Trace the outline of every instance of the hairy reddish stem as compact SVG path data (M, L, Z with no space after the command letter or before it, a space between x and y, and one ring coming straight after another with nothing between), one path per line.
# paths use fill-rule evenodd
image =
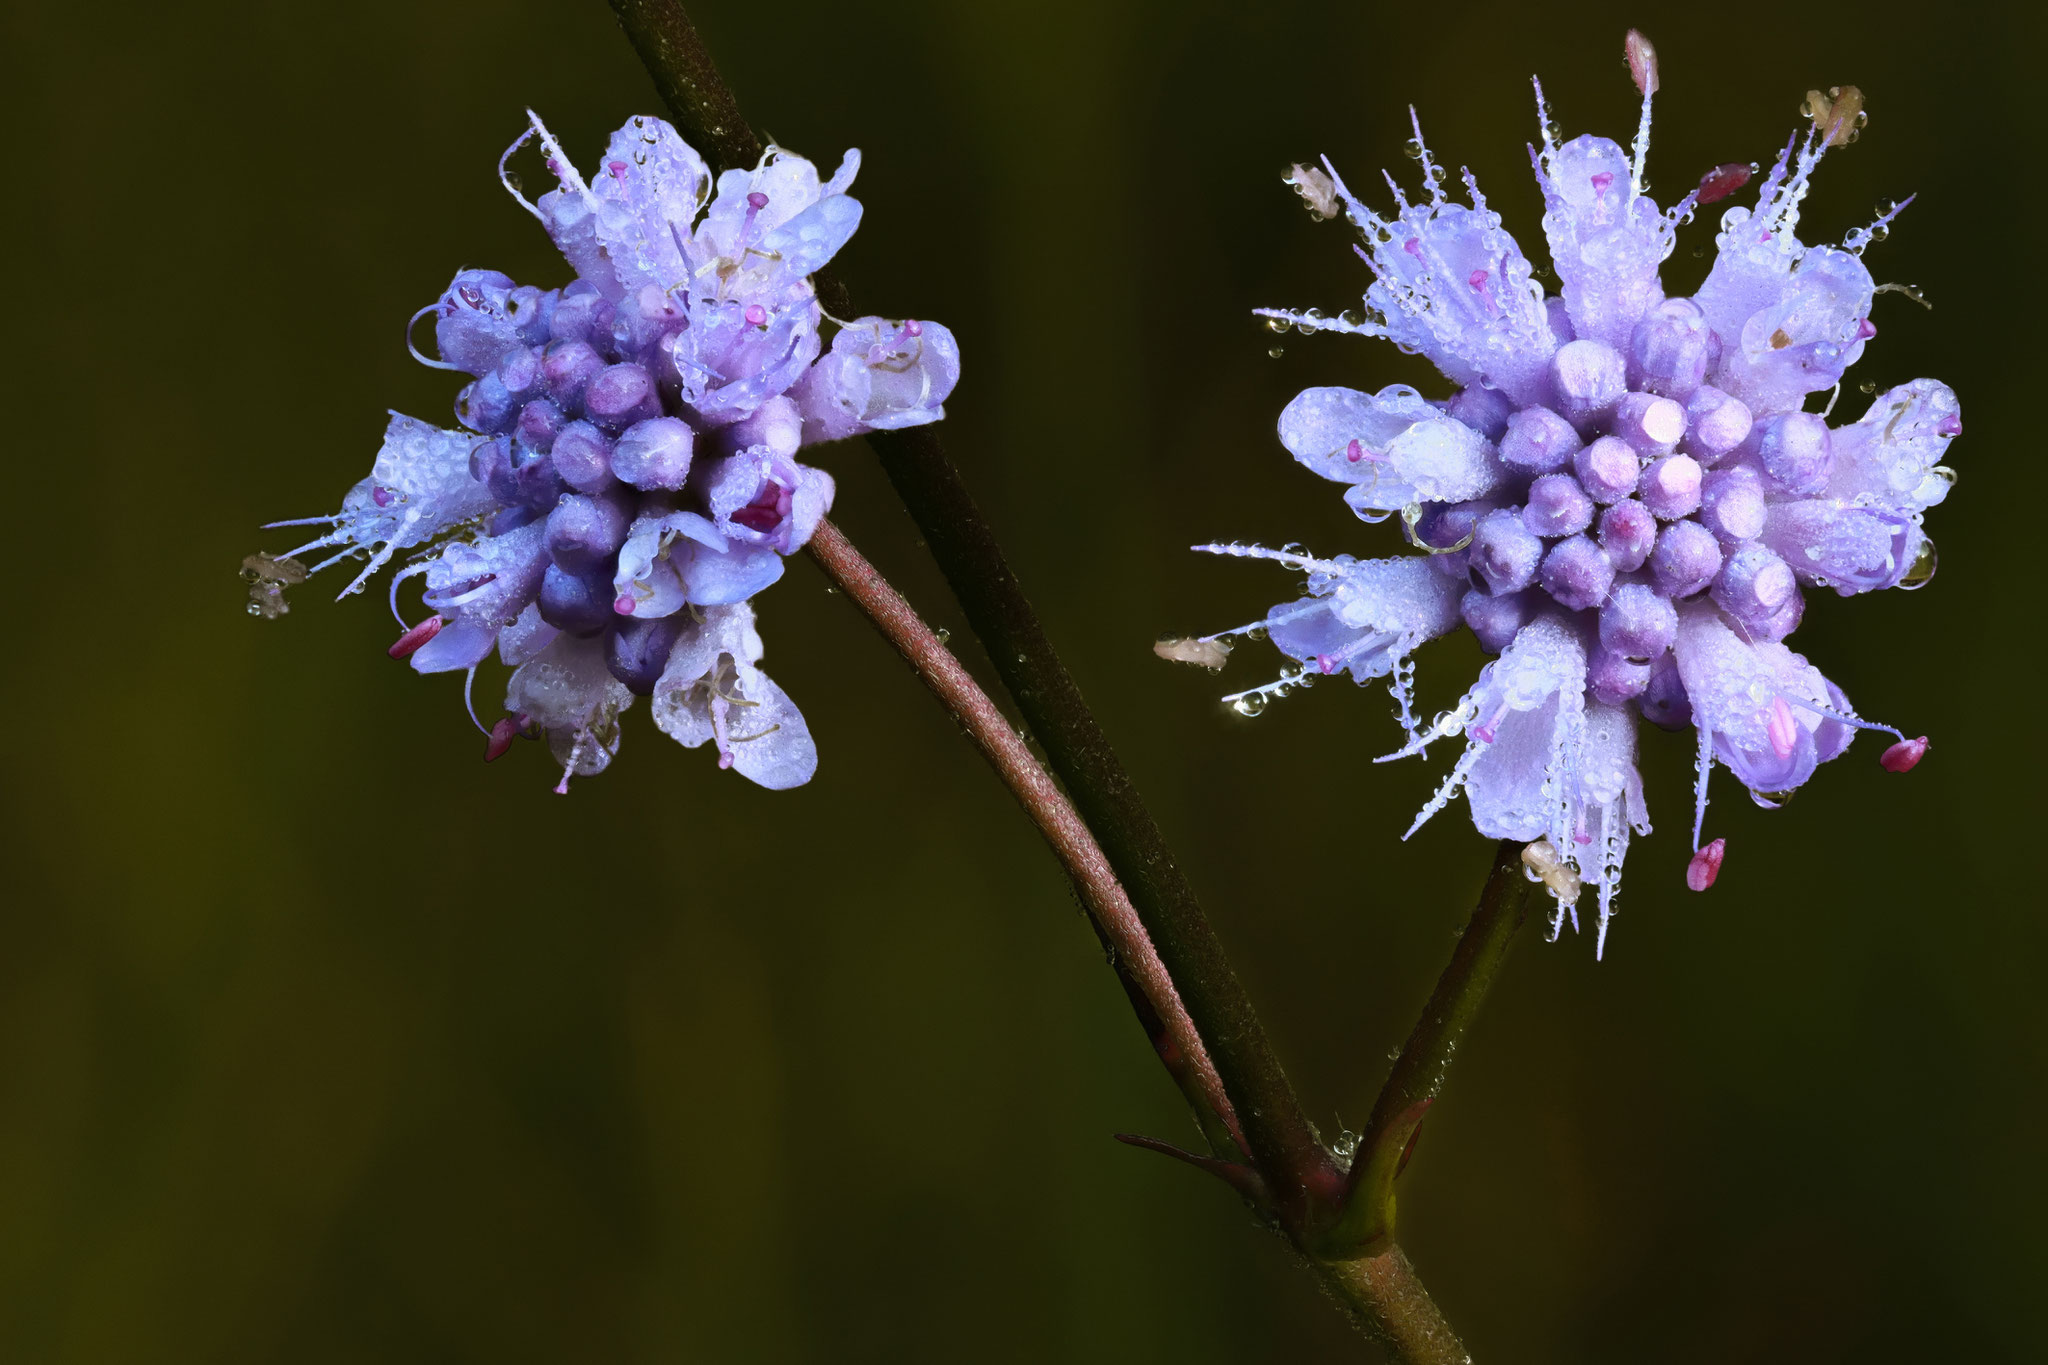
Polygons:
M1229 1099L1207 1050L1133 906L1088 827L1004 715L915 610L859 552L832 521L823 520L808 545L809 553L839 588L855 602L959 722L1036 825L1072 879L1119 972L1133 994L1156 1050L1197 1109L1221 1118L1231 1142L1243 1147Z

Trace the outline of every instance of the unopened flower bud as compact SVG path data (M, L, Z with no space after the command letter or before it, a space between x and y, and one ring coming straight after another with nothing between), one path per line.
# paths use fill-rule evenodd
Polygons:
M1551 360L1551 375L1561 414L1578 428L1585 429L1607 418L1627 390L1624 359L1608 344L1594 340L1575 340L1560 347Z
M1527 407L1515 413L1508 421L1505 433L1499 441L1500 458L1511 468L1530 474L1553 472L1565 468L1582 443L1579 434L1565 418L1543 407Z
M1597 538L1618 572L1635 572L1649 559L1659 530L1654 516L1642 502L1634 499L1625 499L1614 504L1601 514Z

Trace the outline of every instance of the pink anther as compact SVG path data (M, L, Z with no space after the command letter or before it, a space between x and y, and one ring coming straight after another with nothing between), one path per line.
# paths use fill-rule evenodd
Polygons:
M484 760L491 763L507 752L523 728L514 717L506 716L496 721L489 734Z
M1704 206L1726 199L1741 189L1750 181L1753 173L1748 165L1743 163L1728 163L1715 167L1702 177L1696 196L1696 204Z
M389 656L394 659L406 659L436 636L446 623L439 615L432 615L404 632L388 649Z
M1929 739L1925 735L1914 739L1902 740L1886 749L1880 758L1880 763L1887 771L1901 773L1909 771L1919 763L1929 748Z
M1715 883L1724 860L1726 843L1725 838L1717 838L1698 850L1689 862L1686 874L1687 887L1696 892L1704 892Z
M1766 729L1774 753L1780 760L1788 758L1793 754L1798 736L1798 726L1790 708L1782 697L1773 699L1766 721Z

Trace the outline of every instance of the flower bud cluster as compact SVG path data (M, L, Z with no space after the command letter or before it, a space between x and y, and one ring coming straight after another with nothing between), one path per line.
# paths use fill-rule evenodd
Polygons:
M762 652L751 601L807 542L833 501L833 478L795 458L809 444L938 420L959 373L959 353L949 330L933 321L825 318L810 278L856 231L862 208L847 192L860 163L854 151L827 182L807 160L771 147L757 166L717 177L665 121L641 116L615 133L597 175L586 181L537 118L507 154L536 139L558 187L529 204L500 168L507 188L543 225L578 275L565 288L540 290L492 270L464 269L414 323L431 315L438 360L414 352L425 364L470 375L454 402L457 431L394 415L372 473L349 493L339 514L311 520L332 529L289 555L341 546L323 565L368 557L345 597L400 551L415 552L392 580L393 613L402 580L422 577L428 618L406 628L393 652L421 672L474 671L494 649L515 671L486 756L497 757L516 733L545 734L567 780L606 768L618 746L618 715L638 697L651 697L657 724L688 746L714 742L721 765L778 789L809 780L817 755L801 714L757 666Z
M1865 727L1838 688L1782 643L1800 625L1809 588L1847 595L1926 583L1935 561L1921 518L1954 482L1941 457L1962 426L1954 393L1926 379L1879 394L1860 421L1837 427L1805 408L1809 395L1835 391L1872 336L1873 280L1859 258L1897 209L1836 248L1799 243L1798 209L1831 135L1825 127L1790 143L1760 187L1758 204L1723 213L1714 268L1694 297L1666 297L1658 269L1702 197L1724 198L1746 181L1723 168L1666 212L1642 188L1655 64L1651 57L1634 153L1596 136L1559 143L1537 90L1542 149L1531 151L1560 293L1549 295L1466 171L1469 206L1453 201L1415 126L1425 197L1382 215L1359 201L1326 162L1331 192L1361 235L1373 280L1357 314L1259 310L1273 326L1382 336L1430 358L1455 388L1437 402L1402 384L1371 393L1329 387L1303 391L1280 416L1280 440L1301 464L1345 487L1345 501L1367 522L1398 514L1419 557L1361 562L1234 546L1197 547L1284 562L1308 573L1307 596L1238 631L1264 630L1303 670L1231 701L1265 697L1341 667L1360 680L1389 675L1409 740L1395 758L1456 734L1467 747L1417 825L1464 790L1481 833L1549 843L1599 895L1602 943L1630 833L1649 829L1635 762L1634 718L1698 733L1695 849L1712 765L1727 766L1762 805L1777 806ZM1412 716L1407 652L1461 620L1498 657L1456 708L1423 727ZM1887 768L1911 767L1925 748L1887 750ZM1418 573L1440 581L1433 594L1411 582Z

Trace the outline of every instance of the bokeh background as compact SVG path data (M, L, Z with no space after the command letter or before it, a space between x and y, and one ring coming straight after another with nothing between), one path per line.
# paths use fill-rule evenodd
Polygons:
M3 221L15 319L5 364L13 469L0 990L0 1359L25 1362L926 1361L1292 1362L1375 1358L1220 1185L1108 1139L1118 1129L1191 1137L1052 861L949 720L806 561L761 601L770 667L807 711L825 757L809 788L765 794L631 717L621 762L561 800L537 748L486 769L452 677L421 680L383 656L393 629L380 601L301 590L284 621L245 617L236 566L269 519L326 511L369 466L388 408L444 419L454 387L405 357L401 323L464 264L559 284L565 269L491 173L530 104L585 158L652 93L602 3L109 4L8 7L0 44L14 189ZM1234 625L1293 591L1278 570L1186 553L1211 537L1387 553L1273 438L1278 409L1308 383L1432 382L1392 348L1339 337L1272 339L1247 314L1258 303L1347 307L1365 282L1340 225L1311 223L1279 172L1324 151L1361 186L1402 158L1409 101L1446 162L1470 165L1525 243L1537 241L1528 74L1541 72L1566 132L1633 130L1621 30L1645 26L1664 60L1651 179L1667 201L1715 162L1770 159L1810 86L1862 85L1870 130L1820 171L1805 235L1829 240L1910 190L1922 196L1867 261L1936 305L1883 295L1863 379L1946 378L1966 406L1958 493L1931 517L1941 574L1924 593L1815 600L1796 641L1869 712L1936 739L1909 779L1882 773L1867 739L1778 814L1723 793L1713 817L1733 851L1711 896L1684 892L1687 742L1649 732L1653 836L1638 843L1608 957L1527 933L1431 1121L1403 1187L1404 1240L1483 1361L2038 1360L2046 1303L2038 634L2041 126L2019 6L1699 7L903 0L886 6L703 0L698 19L757 125L823 162L860 145L866 220L840 264L865 308L945 319L967 357L944 435L1205 898L1319 1123L1358 1122L1469 906L1489 850L1457 817L1397 841L1436 772L1364 761L1394 743L1382 694L1326 685L1246 722L1214 699L1262 674L1254 649L1219 680L1151 658L1154 635ZM830 451L848 532L983 666L868 454ZM1461 638L1421 656L1426 704L1447 704L1480 662ZM1711 226L1684 232L1667 280L1691 288Z

